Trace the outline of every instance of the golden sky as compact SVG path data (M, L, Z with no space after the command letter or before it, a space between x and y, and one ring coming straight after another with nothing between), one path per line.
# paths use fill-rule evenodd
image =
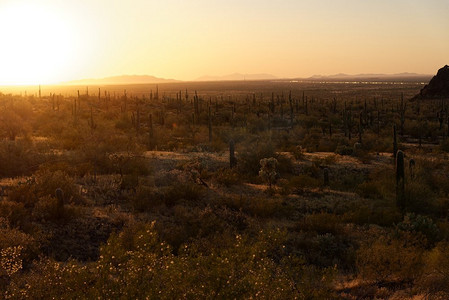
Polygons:
M64 0L0 0L0 84L44 84L84 78L97 78L126 74L145 74L182 80L193 80L204 75L223 75L233 73L269 73L279 77L307 77L315 74L356 73L390 73L411 72L431 74L449 62L449 0L379 0L375 1L353 0L238 0L127 0Z

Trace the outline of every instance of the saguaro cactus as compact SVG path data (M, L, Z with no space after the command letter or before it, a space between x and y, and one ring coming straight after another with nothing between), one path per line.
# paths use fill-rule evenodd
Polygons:
M237 162L235 156L235 144L233 140L230 140L229 144L230 160L230 168L231 168L235 167Z
M404 212L406 207L405 190L405 181L404 162L404 153L400 150L398 150L396 156L396 202L397 206L401 209L402 212Z
M323 177L324 181L324 186L329 186L329 170L328 168L324 168L323 172L324 178Z
M413 180L415 176L415 170L414 172L415 166L415 161L414 159L410 159L409 164L409 168L410 178Z
M396 125L393 125L393 155L396 163L398 148L397 141Z
M57 188L55 191L55 193L57 200L57 213L60 218L63 215L64 211L64 193L62 189L61 188Z
M209 106L208 113L208 124L209 138L209 142L212 142L212 123L211 110L211 106Z
M153 150L155 144L154 139L153 123L152 119L152 115L150 112L149 117L149 149L152 150Z

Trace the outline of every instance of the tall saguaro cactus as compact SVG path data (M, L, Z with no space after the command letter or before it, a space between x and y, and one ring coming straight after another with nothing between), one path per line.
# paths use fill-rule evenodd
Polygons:
M237 162L235 156L235 144L233 140L230 140L229 144L230 160L230 168L232 168L236 166Z
M64 193L62 189L61 188L57 188L55 191L55 193L57 200L57 213L59 217L63 217L62 216L64 212Z
M212 123L211 110L211 106L209 106L208 111L208 123L209 143L212 142Z
M393 125L393 155L396 163L398 149L397 140L397 138L396 125Z
M405 182L404 161L404 153L400 150L398 150L396 156L396 202L397 206L401 209L402 212L404 212L406 207L405 190Z

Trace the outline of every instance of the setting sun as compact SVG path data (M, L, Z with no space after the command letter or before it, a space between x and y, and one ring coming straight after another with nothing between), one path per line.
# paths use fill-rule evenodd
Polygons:
M0 63L1 67L0 80L1 84L34 84L56 82L72 67L75 52L74 41L75 27L57 11L53 10L49 7L30 4L24 4L20 3L12 3L0 8L0 28L2 40L2 46L0 50Z

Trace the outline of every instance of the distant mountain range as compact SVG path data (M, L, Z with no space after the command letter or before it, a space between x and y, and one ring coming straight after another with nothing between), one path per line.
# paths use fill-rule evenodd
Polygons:
M270 74L248 74L235 73L231 74L222 76L210 76L208 75L197 78L195 81L233 81L252 80L272 80L277 79L279 78L275 76Z
M170 79L159 78L154 76L146 75L123 75L119 76L115 76L96 79L85 79L70 81L62 84L75 85L111 85L132 84L146 84L163 83L167 83L178 82L178 80Z
M248 74L234 73L229 75L219 76L203 76L196 79L193 81L241 81L246 80L250 81L259 80L289 80L293 79L298 80L314 80L321 81L325 80L334 81L340 80L351 81L417 81L428 82L432 77L432 75L425 74L409 73L387 74L358 74L352 75L340 73L333 75L316 75L306 78L280 78L270 74ZM64 85L117 85L140 84L173 83L183 81L172 79L159 78L149 75L122 75L120 76L116 76L101 78L76 80L62 83Z
M352 75L341 73L333 75L315 75L308 78L308 79L313 80L367 80L372 81L376 80L383 81L394 81L403 80L407 81L411 80L414 81L418 80L427 81L433 76L429 74L407 73L406 71L405 73L389 74L358 74Z

